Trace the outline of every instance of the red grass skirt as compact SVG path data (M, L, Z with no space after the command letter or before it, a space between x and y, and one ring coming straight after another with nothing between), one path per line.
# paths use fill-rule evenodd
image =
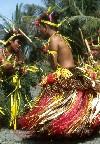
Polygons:
M91 85L91 81L82 75L81 72L76 69L73 70L74 75L73 73L72 75L65 78L66 77L62 75L62 73L68 74L68 70L66 69L65 68L63 72L61 68L61 74L59 78L55 77L54 73L50 74L47 78L47 82L44 86L41 96L38 97L37 100L34 100L34 105L32 109L27 113L23 115L18 118L18 125L19 125L21 129L28 130L32 131L33 133L44 134L52 136L60 135L65 136L69 136L78 135L82 136L86 134L90 134L95 129L100 126L100 107L97 113L96 108L98 104L97 104L93 106L93 103L94 97L97 97L97 93L93 90ZM100 97L97 102L100 106Z
M94 118L92 122L90 122L90 116L92 112L91 104L93 100L93 97L88 94L88 92L79 90L71 93L67 96L61 95L56 94L58 93L53 93L53 95L47 95L46 93L42 95L41 96L38 100L38 101L30 111L26 114L22 116L18 119L18 124L19 124L21 129L34 131L32 132L35 133L45 133L48 135L61 135L65 136L78 135L82 136L82 135L91 133L96 127L100 126L100 115L98 114L95 119Z

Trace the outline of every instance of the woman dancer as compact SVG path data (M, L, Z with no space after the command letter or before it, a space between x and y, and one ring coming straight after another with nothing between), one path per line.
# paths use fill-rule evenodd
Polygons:
M91 134L94 130L99 129L100 123L100 93L97 93L95 85L95 81L93 76L92 74L90 78L89 76L89 72L88 74L85 69L80 69L82 68L75 67L71 48L68 42L65 37L62 36L57 30L59 26L58 21L58 15L56 12L49 13L45 13L42 15L40 17L35 23L38 28L42 33L42 35L49 38L48 43L48 47L47 52L49 56L51 65L54 72L47 75L41 82L42 87L43 85L43 91L42 91L40 96L39 96L34 100L33 107L29 112L19 117L18 122L20 128L24 130L28 130L31 131L32 135L36 135L55 136L63 136L67 137L76 136L83 136Z

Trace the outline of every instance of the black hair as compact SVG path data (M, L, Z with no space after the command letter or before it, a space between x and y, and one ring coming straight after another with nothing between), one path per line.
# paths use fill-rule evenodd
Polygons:
M4 36L4 40L7 41L14 33L12 29L11 31L10 31Z
M40 17L39 19L41 24L45 27L45 23L41 22L41 20L50 21L51 23L58 24L59 22L58 21L59 17L59 13L56 11L51 12L53 13L43 13ZM52 25L47 24L50 25L48 26L55 30L58 30L58 28Z
M52 11L54 12L47 14L49 13L44 13L40 16L40 20L43 20L50 21L50 22L58 24L59 14L57 11Z
M16 35L14 38L12 38L12 42L13 41L17 39L19 39L22 43L24 46L27 42L26 38L22 35L21 35L21 33L17 30L13 31L15 30L11 30L4 36L4 40L7 41L12 35L13 37L13 33L14 35L15 33ZM5 46L9 45L11 43L8 42ZM18 34L20 34L20 35L17 35Z

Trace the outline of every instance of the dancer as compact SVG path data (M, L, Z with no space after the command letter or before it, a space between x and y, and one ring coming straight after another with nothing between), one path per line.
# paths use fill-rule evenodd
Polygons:
M1 41L3 45L4 43L4 48L1 48L0 51L0 64L3 70L5 71L2 71L8 74L6 75L10 75L16 66L21 64L24 63L25 60L22 52L21 48L26 42L26 38L21 34L19 30L15 29L10 31L5 35L4 40L1 40L0 43ZM14 65L15 63L15 67Z
M11 92L13 96L14 93L13 92L17 84L14 80L18 80L17 75L22 75L24 71L22 67L22 66L25 62L25 59L23 55L22 50L21 51L22 46L26 44L27 40L23 34L21 33L19 29L13 29L9 31L8 31L4 37L4 40L0 40L0 41L4 46L4 47L0 49L0 71L1 87L3 91L3 94L1 95L0 106L2 107L5 114L3 117L5 120L1 121L3 122L2 126L10 125L8 123L10 116L12 112L12 108L11 103L13 103L13 99L11 102L11 94L10 96Z
M42 33L42 35L49 38L48 43L48 47L47 52L49 56L51 65L54 72L47 75L41 82L42 88L43 86L43 92L42 90L41 95L36 98L33 103L33 107L30 111L23 115L18 118L18 124L20 129L32 131L31 132L34 137L36 135L41 136L63 136L67 137L76 136L80 136L90 135L95 129L100 127L100 107L99 109L100 101L100 93L97 93L95 86L95 81L93 76L86 72L86 70L75 66L70 45L69 44L65 37L62 36L57 30L59 26L58 21L57 23L58 15L55 11L51 13L45 13L42 15L40 17L35 23L38 28Z

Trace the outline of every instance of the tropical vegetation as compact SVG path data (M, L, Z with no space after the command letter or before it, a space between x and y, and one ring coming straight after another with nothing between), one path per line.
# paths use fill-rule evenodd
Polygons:
M2 25L0 29L1 35L1 39L5 33L5 31L11 29L12 27L16 27L21 29L27 36L30 40L27 45L23 48L23 52L26 58L28 66L29 65L33 65L35 64L39 69L40 70L36 73L32 73L32 71L26 76L21 78L22 84L22 93L19 93L19 95L23 95L25 96L27 91L29 92L30 85L36 85L40 80L42 76L47 74L50 70L50 67L47 58L41 51L41 47L43 47L46 42L46 41L42 40L38 38L39 34L34 25L35 20L44 10L48 10L52 11L54 10L58 12L60 17L59 20L59 24L62 20L62 24L59 28L60 33L67 38L72 48L74 57L76 62L76 65L85 65L85 63L91 64L95 71L99 71L100 69L100 64L99 66L100 58L100 6L100 1L98 0L42 0L43 4L44 2L44 7L35 5L36 4L27 4L23 5L22 3L16 5L16 9L12 16L12 20L10 20L4 16L0 15L0 17L3 21L4 22L3 27ZM91 51L96 48L98 55L97 57L93 57L92 53L93 52ZM3 107L0 107L0 116L4 114L3 109ZM0 94L0 98L2 94L3 95L2 87L0 87L1 91ZM12 120L14 115L14 111L12 111ZM19 78L16 82L19 84ZM16 86L18 86L16 90L20 89L19 88L19 85ZM97 67L94 67L95 63L96 63ZM14 91L15 96L16 95L16 91ZM28 92L27 95L29 94Z

